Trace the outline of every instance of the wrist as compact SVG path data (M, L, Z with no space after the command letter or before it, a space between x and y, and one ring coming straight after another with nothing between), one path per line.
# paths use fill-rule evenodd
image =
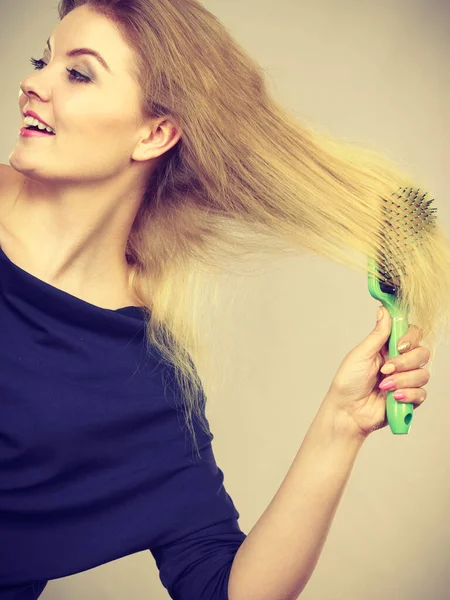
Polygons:
M333 434L337 437L342 438L360 445L367 439L368 434L364 433L344 407L340 406L339 399L330 388L325 397L318 411L327 416L330 423Z

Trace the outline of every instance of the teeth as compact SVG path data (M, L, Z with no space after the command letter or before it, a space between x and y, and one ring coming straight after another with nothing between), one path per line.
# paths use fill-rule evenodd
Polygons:
M24 121L26 126L37 126L41 131L47 130L48 132L56 134L55 130L53 128L46 126L35 118L28 116L26 116Z

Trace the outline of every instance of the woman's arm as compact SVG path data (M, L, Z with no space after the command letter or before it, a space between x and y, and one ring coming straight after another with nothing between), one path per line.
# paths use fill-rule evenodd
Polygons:
M310 579L318 561L358 453L365 439L346 428L344 424L340 424L338 415L324 401L306 436L294 461L279 489L266 510L250 532L238 551L234 559L228 585L229 600L296 600Z

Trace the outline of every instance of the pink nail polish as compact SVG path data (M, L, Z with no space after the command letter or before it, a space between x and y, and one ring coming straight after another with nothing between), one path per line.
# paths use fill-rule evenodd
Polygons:
M393 395L395 399L400 400L405 399L406 396L405 393L399 392L397 392Z
M396 386L395 382L392 380L385 380L379 384L379 388L383 390L391 390L395 388Z

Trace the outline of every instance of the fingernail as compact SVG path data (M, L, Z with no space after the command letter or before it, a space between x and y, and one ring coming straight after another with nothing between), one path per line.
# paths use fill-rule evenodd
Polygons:
M381 373L382 373L386 375L392 374L395 370L395 365L391 363L387 363L380 369Z
M385 380L379 384L379 388L383 390L386 390L395 388L396 386L395 382L392 380Z
M401 352L405 351L410 349L411 345L409 342L405 342L403 343L398 345L398 351Z

